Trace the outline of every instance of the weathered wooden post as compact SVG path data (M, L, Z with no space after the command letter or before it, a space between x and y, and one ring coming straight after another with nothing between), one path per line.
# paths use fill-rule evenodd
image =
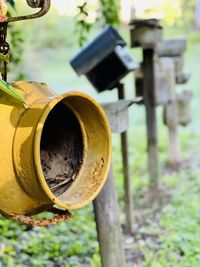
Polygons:
M94 201L94 208L98 237L100 249L101 258L102 266L105 267L126 267L125 254L123 247L123 243L121 231L121 227L119 217L119 209L118 205L116 192L115 188L114 179L113 168L111 167L107 182L100 194Z
M116 30L111 27L106 27L99 36L79 53L71 62L72 66L79 75L84 74L96 89L99 93L109 89L111 90L117 87L121 79L131 71L132 71L139 66L131 57L125 48L126 44ZM94 206L96 221L101 253L101 258L103 267L118 267L125 266L124 252L122 248L121 233L115 188L113 184L113 172L111 169L108 182L100 195L94 202ZM127 134L123 134L122 142L123 152L123 161L125 164L124 171L126 184L125 187L126 191L125 206L130 205L126 208L127 214L127 230L131 233L132 221L132 206L130 202L132 202L131 193L130 180L128 166ZM128 108L127 104L123 107L124 103L117 102L112 104L107 104L107 111L111 111L111 117L115 117L110 122L112 132L116 132L112 127L117 128L117 132L121 133L126 132L128 118L122 116L122 114L127 113ZM119 86L119 90L122 90L122 96L120 91L119 97L124 99L124 87ZM126 203L127 198L130 203Z
M189 78L189 74L183 72L184 60L183 55L185 51L186 47L186 38L178 38L176 39L166 40L158 45L156 49L156 53L160 59L166 67L166 71L168 86L168 90L170 95L169 99L171 100L165 104L165 120L168 127L169 133L169 163L173 168L177 168L181 160L180 151L180 145L178 133L179 118L176 92L176 84L182 84L186 83Z
M154 68L154 50L151 48L146 48L148 49L143 49L143 59L144 81L144 101L146 109L147 136L148 140L148 166L150 177L150 187L154 189L158 188L159 184L159 179L158 158L157 135L157 131L156 108L155 95Z
M176 168L179 164L181 159L180 156L180 145L178 131L178 113L176 99L176 91L175 74L175 70L173 60L170 58L165 58L162 60L165 65L166 69L166 75L168 83L168 90L170 97L170 101L165 105L166 109L166 111L168 114L168 119L167 123L169 132L169 162L172 167Z
M102 105L106 113L109 120L112 132L115 133L121 134L121 139L122 155L123 163L124 185L124 191L125 213L125 229L128 234L133 232L134 215L133 213L134 209L133 198L131 188L132 186L129 166L128 147L128 109L132 104L136 104L140 103L143 99L142 98L138 98L134 100L125 100L124 84L117 84L118 89L118 95L121 100L116 102L111 103L107 103Z
M184 90L181 94L177 94L176 99L177 103L178 115L178 121L179 125L186 126L190 123L192 119L191 108L191 102L193 95L192 91L188 90Z
M180 145L178 133L178 124L187 125L191 119L190 112L190 102L192 96L190 90L177 95L176 92L176 84L185 84L191 75L183 72L183 66L184 64L183 55L182 55L185 49L185 39L181 38L182 39L175 39L166 41L160 44L156 49L156 56L154 61L155 85L155 97L156 105L160 105L164 106L164 123L168 126L169 134L169 162L172 167L177 167L179 164L181 159L180 156ZM136 90L136 95L140 96L144 94L144 69L142 67L135 72Z
M112 167L109 176L109 180L104 188L102 192L94 202L95 212L96 216L97 230L99 238L100 248L103 267L111 266L115 267L119 267L123 266L124 258L121 240L121 231L119 221L118 207L115 189L113 185L114 184L113 179L114 179L113 170ZM126 229L130 235L132 230L133 218L133 201L131 191L131 184L129 172L128 159L127 131L128 127L128 108L133 104L138 103L143 99L139 98L135 100L120 100L116 102L108 103L101 105L106 113L111 127L112 133L120 133L123 146L122 150L125 170L124 171L126 175L124 179L125 194L126 208L126 228L127 226L131 227ZM121 89L119 94L120 98L124 98L123 85L119 83L118 87Z
M170 162L173 162L173 167L179 162L180 156L179 150L178 127L177 106L175 86L176 86L175 81L176 77L174 67L174 62L171 58L165 57L163 58L157 58L154 63L155 75L155 95L156 105L161 105L165 107L165 118L167 118L166 123L169 129L169 141L170 139L169 146ZM143 87L144 79L144 75L141 69L136 72L136 93L139 97L143 92L144 88Z
M123 164L124 187L124 193L125 213L125 220L126 218L125 225L126 230L129 234L133 232L133 225L134 221L133 212L133 205L132 186L131 179L130 175L128 147L128 134L127 129L121 133L121 148ZM119 100L125 100L125 91L124 84L120 83L117 85L118 91L118 96ZM123 118L128 121L128 115L127 113L127 118Z
M125 266L125 259L122 240L120 223L119 220L119 212L117 198L115 189L114 184L114 179L113 168L111 168L109 175L108 181L103 190L98 197L94 202L94 206L98 236L100 247L102 266L105 267L115 266L118 267ZM107 115L109 122L111 127L112 133L126 133L128 126L128 108L134 101L121 100L116 102L108 103L103 104L102 106ZM130 229L132 232L132 217L130 217L134 211L130 209L133 208L133 200L131 199L130 200L129 205L129 209L126 214L130 220ZM131 198L131 191L129 187L125 189L129 190L125 192L125 197L127 197L127 192L129 197ZM127 160L125 163L128 164L127 156L127 149L123 160ZM127 169L129 170L126 164Z
M155 47L162 39L163 32L158 20L154 19L148 20L134 20L131 24L133 28L131 30L131 47L142 47L143 51L143 61L142 65L144 77L143 86L143 90L144 100L146 111L147 136L148 144L148 168L150 179L150 189L157 189L159 186L159 178L158 155L157 134L156 111L155 74L154 71L154 53Z

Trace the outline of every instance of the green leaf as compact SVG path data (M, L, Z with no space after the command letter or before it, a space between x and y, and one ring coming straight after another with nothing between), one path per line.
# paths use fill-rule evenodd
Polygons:
M9 63L9 58L5 55L1 53L0 54L0 60L5 62L8 63Z
M24 99L23 95L22 95L18 92L16 90L13 86L3 80L0 80L0 90L2 90L2 91L16 99L17 101L24 104L25 103L25 99Z

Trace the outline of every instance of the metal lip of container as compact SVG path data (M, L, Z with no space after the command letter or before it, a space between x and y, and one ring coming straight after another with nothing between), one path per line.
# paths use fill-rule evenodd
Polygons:
M1 197L0 210L1 214L10 216L17 215L34 215L46 210L55 204L62 208L71 210L80 208L86 205L94 199L99 193L106 181L111 162L112 148L112 141L110 127L106 116L102 108L94 99L83 93L79 92L68 92L59 96L48 88L48 86L40 83L22 82L15 82L14 87L23 94L28 108L26 108L5 94L2 94L0 105L1 116L0 120L2 127L0 134L1 151L0 156L0 165L2 173L0 181L0 193ZM56 106L60 103L64 104L75 116L82 132L83 150L83 159L75 180L66 191L60 195L55 195L51 190L46 180L42 166L41 157L41 143L43 130L48 117L52 111L57 116L59 116ZM51 132L50 129L45 136L47 139ZM68 122L68 114L66 111L66 125Z

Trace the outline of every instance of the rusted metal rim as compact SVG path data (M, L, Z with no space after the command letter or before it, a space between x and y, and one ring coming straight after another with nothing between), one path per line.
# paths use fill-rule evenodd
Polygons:
M38 123L35 134L34 147L34 159L36 171L40 184L48 198L54 203L62 208L72 210L81 208L85 206L95 199L96 196L98 195L106 181L110 167L111 161L112 149L111 132L109 131L110 127L106 116L102 108L94 99L83 93L77 92L69 92L57 97L48 103ZM65 99L76 96L80 97L92 103L96 108L99 112L102 118L103 122L108 130L108 133L107 133L109 141L108 154L108 160L106 163L106 168L104 178L98 188L95 192L91 192L91 194L86 200L79 203L73 204L75 205L68 204L62 201L52 193L45 179L43 172L41 163L40 146L43 128L46 120L50 112L57 104ZM87 135L85 131L84 126L81 122L81 118L76 112L70 104L69 108L70 107L79 121L82 133L84 147L87 147ZM77 181L80 174L81 176L82 166L77 177ZM84 154L83 157L84 158Z

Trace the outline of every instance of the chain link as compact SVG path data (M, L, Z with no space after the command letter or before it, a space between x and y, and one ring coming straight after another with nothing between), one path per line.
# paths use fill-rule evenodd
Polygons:
M8 18L4 16L1 18L3 18L1 22L0 20L0 53L1 53L6 56L9 56L10 52L10 47L8 43L6 41L8 25L8 23L17 21L33 19L38 18L45 15L49 10L51 4L51 0L26 0L27 4L32 8L41 8L41 10L35 14L31 14L31 15ZM3 63L0 62L1 67L0 72L3 80L7 81L7 62L3 61L1 62ZM0 1L0 7L3 8L3 2ZM4 13L8 11L3 12Z
M0 26L0 53L6 56L9 56L10 52L10 47L8 43L6 41L8 25L7 23L2 23ZM4 60L1 64L3 64L2 68L1 69L1 75L3 80L7 81L7 64Z

